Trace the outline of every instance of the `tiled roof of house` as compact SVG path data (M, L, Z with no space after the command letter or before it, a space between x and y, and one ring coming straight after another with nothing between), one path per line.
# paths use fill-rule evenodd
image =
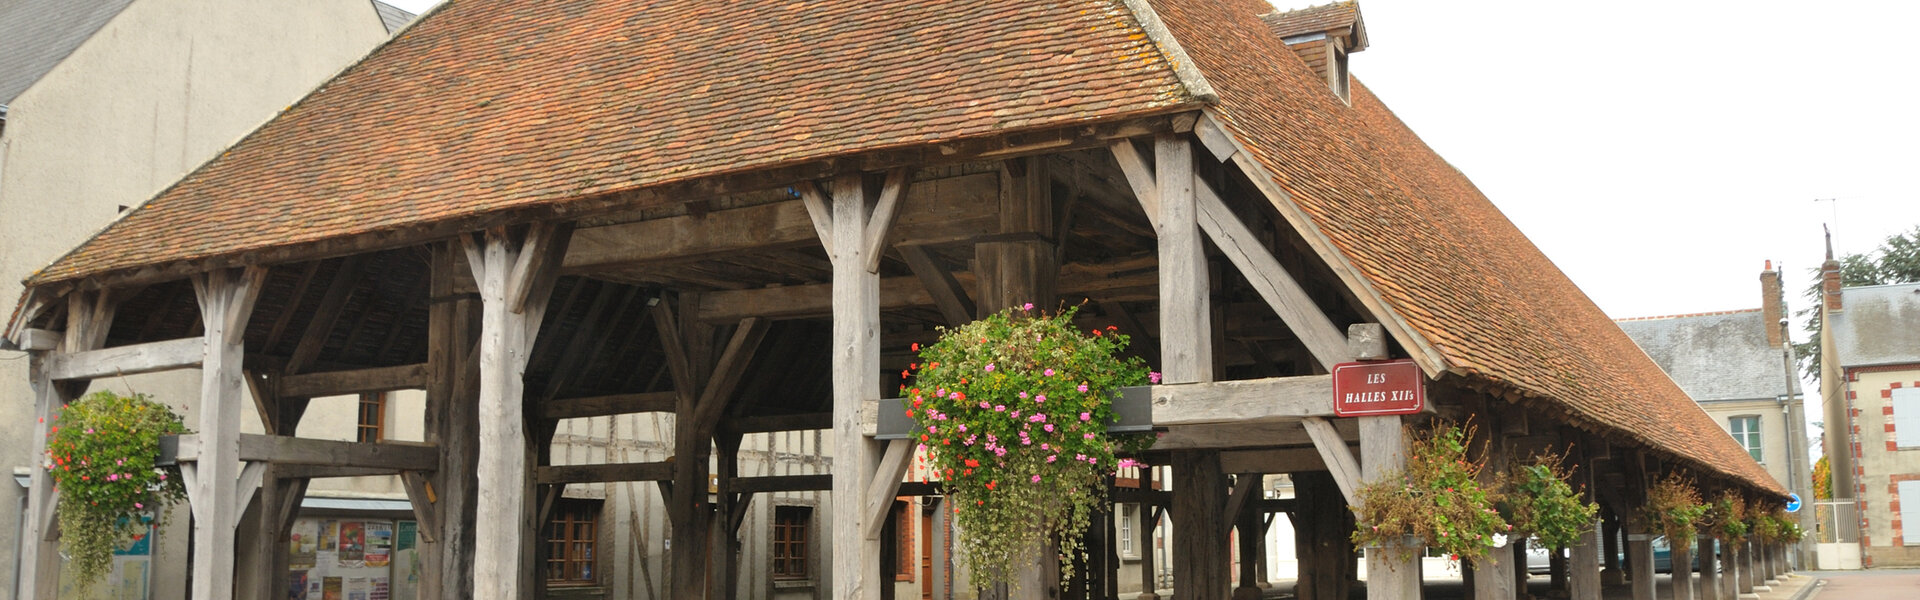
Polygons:
M1828 327L1832 328L1839 365L1843 367L1856 367L1907 364L1920 364L1920 283L1842 288L1841 292L1842 310L1829 313Z
M403 28L414 19L417 15L393 5L379 0L371 0L372 5L386 30L390 35Z
M639 3L453 0L359 64L29 282L39 284L173 261L188 261L287 244L370 235L492 211L557 204L606 193L726 172L764 169L795 161L1046 125L1108 119L1196 105L1151 40L1119 1L824 3L725 5L709 2ZM1305 218L1302 234L1326 244L1329 260L1349 266L1370 293L1440 358L1447 375L1495 389L1580 426L1785 495L1785 491L1712 421L1464 177L1434 153L1365 88L1356 84L1350 108L1317 79L1259 16L1272 8L1263 0L1156 0L1153 6L1219 96L1211 110L1290 199Z
M1305 34L1332 31L1353 26L1360 16L1355 1L1338 2L1286 11L1273 11L1261 16L1274 34L1282 38Z
M80 2L69 0L0 0L0 105L8 104L77 48L129 4L133 0L95 0Z
M1257 16L1271 9L1261 0L1160 0L1155 7L1217 92L1220 120L1312 220L1310 235L1324 236L1408 326L1443 357L1450 372L1519 393L1524 403L1563 415L1583 428L1635 441L1706 470L1721 472L1784 496L1787 492L1739 447L1463 175L1437 155L1361 84L1354 85L1350 109L1331 93Z
M1695 401L1774 399L1798 391L1798 380L1787 366L1784 349L1768 344L1767 329L1770 325L1761 309L1752 309L1673 316L1623 319L1617 321L1622 330Z
M121 270L414 228L476 215L554 205L633 189L832 156L1163 112L1194 102L1161 52L1124 5L1112 0L1071 0L1039 3L1016 0L849 2L579 2L450 0L363 60L53 265L28 278L35 285Z

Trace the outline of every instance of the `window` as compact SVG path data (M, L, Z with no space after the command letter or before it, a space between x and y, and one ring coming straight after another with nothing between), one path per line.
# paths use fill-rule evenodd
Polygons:
M356 430L356 440L360 442L378 442L384 440L384 428L386 408L386 393L367 393L360 395L358 406L358 418Z
M1746 449L1755 461L1763 461L1759 416L1740 416L1729 418L1729 429L1732 437Z
M1120 504L1118 517L1119 525L1119 549L1121 557L1130 559L1137 558L1135 551L1135 527L1134 523L1135 515L1135 504Z
M1897 388L1890 391L1890 400L1894 428L1893 437L1897 449L1920 448L1920 388Z
M804 579L810 577L808 561L808 544L810 540L812 508L801 506L775 506L774 511L772 561L772 574L775 579Z
M549 585L591 585L595 583L595 548L597 541L597 519L601 502L589 500L562 499L555 505L545 533L547 548L547 581Z

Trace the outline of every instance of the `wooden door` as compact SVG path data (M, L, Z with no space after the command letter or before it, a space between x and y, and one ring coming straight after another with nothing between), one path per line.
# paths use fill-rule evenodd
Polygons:
M937 504L930 497L925 504L919 521L920 545L919 559L920 564L921 600L934 600L933 553L933 519Z

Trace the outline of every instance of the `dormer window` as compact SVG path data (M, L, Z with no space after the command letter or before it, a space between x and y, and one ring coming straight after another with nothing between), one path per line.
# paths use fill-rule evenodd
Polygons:
M1262 17L1274 34L1280 37L1304 63L1326 82L1329 90L1343 102L1350 102L1350 77L1348 59L1350 53L1362 51L1368 46L1368 40L1357 2L1337 2L1313 7L1268 13Z

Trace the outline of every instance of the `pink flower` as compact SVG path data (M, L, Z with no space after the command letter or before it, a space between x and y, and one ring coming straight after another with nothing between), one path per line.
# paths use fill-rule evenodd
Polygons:
M929 433L937 433L937 427L935 426L928 426L927 429Z
M1005 448L995 448L994 451L997 456L1005 456L1006 452Z
M1021 416L1021 411L1015 410L1010 413L1010 417L1017 419Z
M983 368L987 372L991 372L995 370L995 364L989 363Z
M991 408L991 404L985 401L981 401L978 406L982 409L986 409Z
M997 412L1005 412L1007 408L1003 405L995 405L993 409Z
M924 452L928 449L925 444L917 444L916 451L919 452Z
M1042 478L1040 474L1035 474L1031 476L1031 482L1035 483L1039 483Z
M1120 459L1117 465L1118 468L1130 468L1140 465L1135 459L1127 458L1125 459Z
M1043 426L1043 429L1048 432L1053 432L1055 428L1053 424L1049 423Z
M1149 372L1149 378L1150 382L1156 384L1160 383L1162 379L1162 374L1158 372Z
M1088 433L1083 434L1083 439L1085 439L1090 440L1094 438L1094 434L1090 432Z
M1053 376L1055 373L1054 369L1048 368L1044 370L1044 375L1049 376Z
M965 432L967 431L967 427L963 422L962 424L958 424L958 430L961 432Z
M1057 459L1057 455L1049 455L1046 459L1046 463L1054 463Z
M1090 420L1090 412L1083 412L1078 416L1083 423Z
M92 428L88 428L83 432L86 434L94 434L95 432L96 431Z
M1042 404L1046 401L1047 397L1043 394L1039 395L1035 398L1036 403Z
M1046 450L1050 449L1049 444L1045 443L1041 443L1041 448L1042 450Z
M138 509L144 509L144 505L142 503L136 502L135 501L134 506Z
M1030 302L1023 305L1023 311L1031 311L1034 305Z
M1017 393L1017 397L1021 399L1029 399L1029 394L1025 391L1021 391Z
M107 478L108 481L115 481L119 479L119 474L109 474Z
M1075 459L1077 461L1085 461L1087 457L1083 454L1076 454Z
M1077 386L1077 391L1082 392L1087 392L1089 388L1086 384L1083 383Z
M1021 439L1021 443L1024 447L1024 445L1031 445L1031 440L1023 435Z

